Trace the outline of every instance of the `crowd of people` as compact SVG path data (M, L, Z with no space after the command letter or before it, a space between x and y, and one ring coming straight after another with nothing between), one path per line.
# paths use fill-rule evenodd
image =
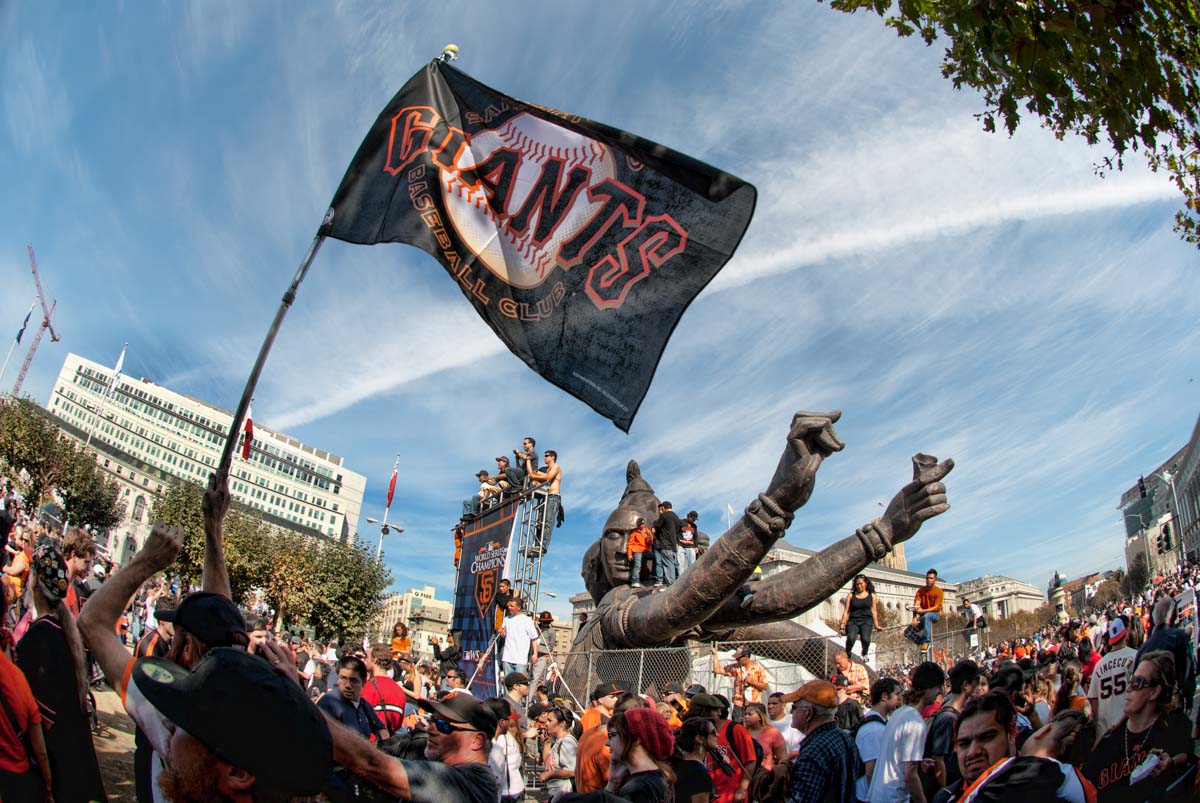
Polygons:
M15 510L0 519L7 532L0 658L0 800L104 801L105 791L87 722L92 665L116 691L137 729L134 774L139 801L378 800L509 802L533 798L565 803L604 796L634 803L780 801L1136 800L1191 799L1197 793L1192 705L1195 691L1194 566L1185 566L1131 598L1008 642L963 647L961 655L871 673L849 649L834 654L826 677L779 689L747 645L726 664L712 651L713 688L677 682L641 689L601 681L583 706L546 667L555 648L549 612L530 617L513 589L501 589L502 694L477 700L455 634L432 644L433 659L418 656L402 622L385 643L332 644L274 630L268 611L232 601L221 539L229 497L226 481L213 477L204 496L205 552L200 588L182 589L170 570L184 542L181 528L156 524L141 551L99 584L91 567L98 551L85 531L52 532ZM842 619L850 647L869 644L876 614L869 584L856 580ZM685 526L665 502L649 535L676 534L670 557L655 555L656 582L670 583ZM934 572L912 607L924 636L929 614L941 614Z

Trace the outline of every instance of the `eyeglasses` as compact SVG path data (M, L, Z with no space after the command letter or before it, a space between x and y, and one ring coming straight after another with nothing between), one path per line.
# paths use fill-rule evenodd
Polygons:
M1153 680L1149 680L1143 677L1135 675L1128 684L1129 689L1134 690L1141 690L1150 687L1156 687L1162 685L1159 681Z

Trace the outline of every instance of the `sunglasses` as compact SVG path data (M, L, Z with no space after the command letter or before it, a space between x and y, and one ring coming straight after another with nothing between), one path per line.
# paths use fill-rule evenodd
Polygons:
M1129 689L1134 690L1140 690L1151 687L1156 687L1162 685L1159 681L1149 680L1139 676L1134 676L1128 684Z
M476 729L467 727L462 727L460 723L454 723L441 718L433 719L433 724L437 731L444 735L450 735L457 731L476 732L481 732ZM458 725L461 727L454 727Z

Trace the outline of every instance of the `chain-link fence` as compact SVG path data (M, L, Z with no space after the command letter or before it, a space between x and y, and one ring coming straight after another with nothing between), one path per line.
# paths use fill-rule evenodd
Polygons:
M748 648L770 691L791 691L810 679L831 677L837 672L833 657L844 649L844 636L816 637L805 639L704 643L695 641L681 646L635 649L571 652L559 666L562 680L579 705L586 708L591 691L601 683L612 683L624 690L661 698L669 684L702 685L711 693L723 694L732 701L746 689L733 668L737 663L733 652L740 647ZM926 658L947 666L960 657L977 654L981 641L986 644L988 631L944 630L933 635L927 655L903 635L903 627L878 630L866 662L873 674L905 675L912 666ZM855 651L853 661L862 662L861 656Z
M669 684L702 685L711 693L722 693L732 701L746 689L733 668L738 664L732 655L739 646L749 648L753 662L761 669L763 678L770 691L790 691L813 678L829 678L834 670L833 656L841 649L836 641L821 636L808 639L719 643L692 642L684 646L637 649L575 652L568 655L564 664L563 679L578 703L586 707L592 689L601 683L611 683L627 691L661 697Z

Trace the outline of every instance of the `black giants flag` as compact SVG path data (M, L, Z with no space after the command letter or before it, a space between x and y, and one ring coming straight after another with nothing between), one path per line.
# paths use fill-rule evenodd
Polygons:
M340 184L322 234L353 243L404 242L422 248L438 259L501 340L530 367L627 431L646 392L667 340L688 305L732 256L751 219L756 199L755 187L682 154L608 126L505 96L441 61L435 61L412 77L376 120Z

